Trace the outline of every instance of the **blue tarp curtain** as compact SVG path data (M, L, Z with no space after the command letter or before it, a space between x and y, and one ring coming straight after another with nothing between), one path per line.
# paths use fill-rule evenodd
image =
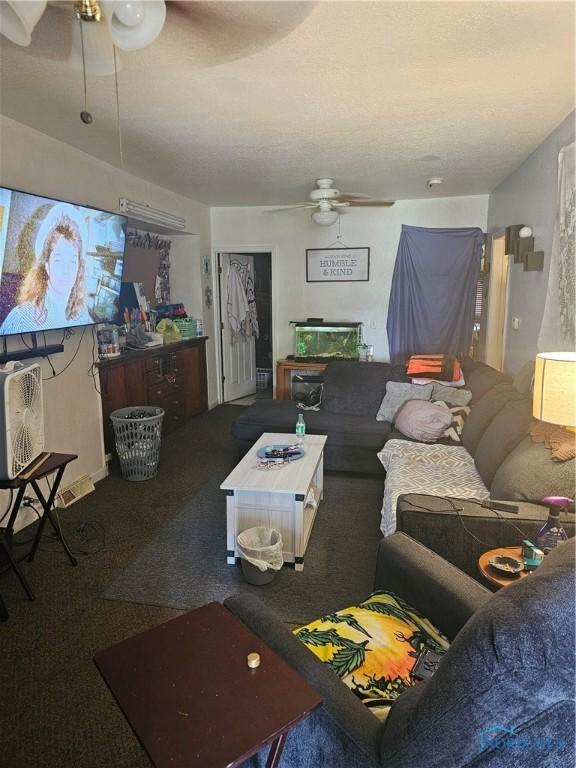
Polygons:
M394 363L403 363L410 355L432 353L461 354L467 352L471 344L474 320L476 289L485 234L478 228L460 228L456 229L424 228L403 225L392 280L387 325L390 359Z

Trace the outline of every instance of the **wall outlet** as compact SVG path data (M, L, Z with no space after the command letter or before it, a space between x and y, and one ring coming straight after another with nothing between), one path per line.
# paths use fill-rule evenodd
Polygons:
M518 317L512 317L512 328L515 330L519 330L521 327L521 319Z

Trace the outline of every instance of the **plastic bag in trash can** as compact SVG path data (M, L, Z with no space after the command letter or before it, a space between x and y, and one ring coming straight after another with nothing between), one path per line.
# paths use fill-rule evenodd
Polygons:
M254 527L245 530L237 535L237 545L239 555L263 572L267 570L281 570L283 563L283 544L281 535L277 530L267 527Z

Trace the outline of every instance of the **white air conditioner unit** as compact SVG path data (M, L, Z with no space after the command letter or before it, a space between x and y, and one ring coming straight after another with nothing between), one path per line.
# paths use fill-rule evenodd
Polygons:
M134 201L124 198L119 198L119 209L121 213L130 218L143 222L159 226L168 229L179 231L184 231L186 226L186 222L184 218L152 207L146 204Z

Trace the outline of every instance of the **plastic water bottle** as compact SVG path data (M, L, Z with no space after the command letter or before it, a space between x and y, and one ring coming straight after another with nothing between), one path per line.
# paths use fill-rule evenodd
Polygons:
M303 414L299 412L295 430L296 434L296 443L301 446L304 442L305 432L306 428Z
M567 508L573 501L566 497L545 497L542 501L549 506L549 518L539 531L536 537L536 545L546 554L568 538L566 533L559 521L560 511Z

